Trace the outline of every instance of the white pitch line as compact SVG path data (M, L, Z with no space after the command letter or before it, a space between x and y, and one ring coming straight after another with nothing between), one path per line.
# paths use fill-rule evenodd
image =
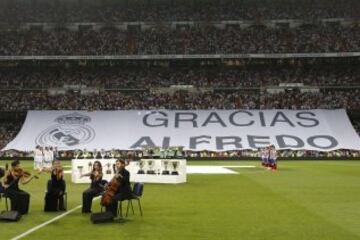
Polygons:
M187 165L189 166L202 167L200 166L206 167L210 166L211 167L216 167L231 168L256 168L256 166L254 165Z
M252 165L224 165L220 167L229 168L256 168L256 166Z
M34 227L23 233L11 239L12 240L17 240L22 238L39 229L57 220L62 218L78 209L82 207L82 205L80 205L58 216L43 223ZM93 201L100 198L101 197L97 197L93 199Z

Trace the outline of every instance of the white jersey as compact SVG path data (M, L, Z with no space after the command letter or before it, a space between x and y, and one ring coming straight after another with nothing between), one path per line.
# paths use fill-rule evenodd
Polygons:
M50 151L48 150L44 150L44 161L47 162L51 162L51 160Z
M276 160L277 158L277 152L274 148L274 150L270 150L269 157L271 159Z
M52 159L51 152L50 150L44 150L44 158L43 167L48 168L50 168L52 163Z
M266 149L262 149L260 153L261 154L261 158L264 159L268 158L268 154L269 155L267 150Z
M38 149L35 149L34 152L34 160L37 161L42 161L42 156L43 158L42 151Z
M51 163L54 159L54 151L53 150L49 150L49 159Z
M34 152L34 169L40 169L42 168L43 160L43 152L39 149L35 149Z

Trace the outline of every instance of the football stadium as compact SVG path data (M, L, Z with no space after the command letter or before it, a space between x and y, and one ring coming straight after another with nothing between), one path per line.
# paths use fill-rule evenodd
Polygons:
M360 239L360 1L354 0L126 0L0 0L0 239L132 239L136 240L167 239L342 240Z

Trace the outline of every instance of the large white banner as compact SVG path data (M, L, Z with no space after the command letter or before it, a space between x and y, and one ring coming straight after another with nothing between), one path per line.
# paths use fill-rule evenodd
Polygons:
M340 149L360 149L360 139L351 124L345 110L302 110L298 111L290 110L200 110L196 111L186 110L164 110L98 111L93 112L79 111L29 111L25 123L16 138L6 146L5 150L13 149L25 151L32 151L36 145L45 145L56 146L61 150L85 149L89 150L98 149L120 149L125 150L140 149L144 146L158 146L162 147L175 146L183 146L188 150L198 151L203 150L220 151L242 149L253 149L266 146L273 143L277 149L293 149L298 150L303 149L325 151Z

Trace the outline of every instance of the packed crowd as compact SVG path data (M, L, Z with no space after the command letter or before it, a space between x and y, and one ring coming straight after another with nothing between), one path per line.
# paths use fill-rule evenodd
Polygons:
M0 26L7 26L0 31L0 56L35 55L132 55L155 54L221 54L340 52L360 52L360 25L341 26L336 24L330 25L321 25L318 20L322 18L359 18L360 1L354 0L337 1L333 0L235 0L213 1L203 0L195 1L173 0L91 1L77 1L14 0L0 2ZM244 64L243 68L163 68L153 69L105 68L101 69L77 68L0 68L0 112L21 112L29 110L76 110L179 109L305 109L322 108L326 109L343 108L360 111L360 89L359 66L352 64L345 67L322 67L247 68ZM35 28L30 30L5 30L9 24L15 26L20 22L95 22L116 23L125 21L135 21L156 22L153 27L141 31L138 26L132 26L126 31L108 27L97 31L84 28L77 31L62 29L44 31ZM354 86L352 90L322 88L320 93L312 92L288 91L281 93L269 93L262 87L281 83L301 83L314 86ZM278 151L281 157L360 157L359 151L335 151L331 152L295 151ZM200 152L186 152L187 157L258 157L258 151L245 150L217 153L204 151ZM85 85L101 89L98 94L83 95L76 91L70 91L66 94L53 96L46 89L56 87L62 87L66 85ZM271 19L303 19L312 24L294 28L267 28L260 25L262 20ZM0 150L15 136L21 128L21 123L11 122L0 122ZM153 89L172 85L192 85L203 88L209 87L217 89L196 92L196 93L180 91L170 94ZM218 22L223 20L253 20L260 24L242 29L235 26L227 26L224 30L207 23ZM203 21L203 23L171 29L159 23L163 21ZM0 152L0 156L22 155L27 157L30 153ZM74 157L74 152L60 152L61 157ZM234 90L235 87L256 87L256 89ZM115 150L115 156L126 155L127 152ZM360 133L360 122L356 121L353 126ZM136 91L119 91L126 88ZM140 152L134 153L140 158Z
M192 85L196 87L228 88L239 87L256 87L278 85L281 83L300 83L311 86L349 86L360 85L360 66L349 64L346 68L340 65L300 66L257 67L245 66L241 68L225 67L213 67L193 68L185 67L181 68L173 67L141 68L99 67L95 68L91 67L78 67L66 69L45 67L9 68L2 68L0 71L0 89L44 89L58 87L62 87L65 85L84 85L89 87L93 87L107 89L133 89L137 88L148 89L162 87L168 87L172 85Z
M353 126L356 131L359 135L360 137L360 121L354 121L353 124Z
M5 122L0 122L0 152L2 148L6 146L6 144L12 140L16 135L19 131L21 127L21 123Z
M317 1L305 0L291 0L287 1L281 0L234 0L210 1L204 0L196 1L174 0L170 1L164 0L148 1L144 0L124 1L47 1L38 0L36 1L14 0L12 1L6 1L0 9L0 21L31 22L108 22L135 21L200 21L223 20L248 20L271 19L307 19L330 18L343 18L358 17L359 13L355 10L360 8L359 1L355 0L335 1L337 0L321 0Z
M272 109L276 108L281 109L308 109L321 108L325 109L344 108L351 110L360 110L360 89L347 90L349 91L332 90L324 91L317 93L307 92L303 93L296 91L273 94L256 91L222 91L197 93L177 92L175 94L159 93L154 93L147 91L132 92L108 91L102 91L98 94L82 95L76 92L71 92L67 94L58 96L52 96L48 95L47 91L11 91L3 92L0 97L0 111L52 110L109 110L148 109Z
M159 27L147 29L143 31L137 30L124 31L111 29L105 29L98 31L89 30L79 31L58 30L54 31L39 31L35 30L10 32L6 31L0 32L0 55L122 55L167 54L237 54L260 53L308 53L331 52L360 52L360 27L356 26L343 27L339 26L318 26L307 26L291 29L279 29L260 27L250 27L243 29L235 27L229 27L225 29L218 29L214 27L196 27L189 29L171 29Z

